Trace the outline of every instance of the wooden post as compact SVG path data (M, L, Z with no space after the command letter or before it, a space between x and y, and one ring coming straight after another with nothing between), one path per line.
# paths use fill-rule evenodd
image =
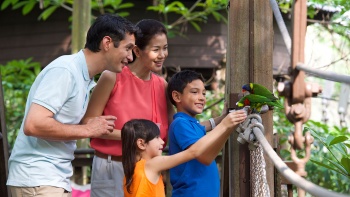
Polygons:
M258 83L263 85L272 91L273 83L272 63L273 51L273 16L269 1L261 0L252 0L240 1L230 0L228 23L228 33L226 87L226 93L225 97L229 98L229 108L235 108L238 95L241 91L242 85L251 82ZM243 197L252 196L251 190L250 165L250 152L246 144L242 146L237 140L238 134L235 132L228 141L224 149L223 158L222 189L221 196L230 197ZM273 145L273 126L272 111L262 115L266 139ZM274 168L270 159L265 156L267 178L271 196L274 196Z
M5 108L3 90L2 84L1 73L0 74L0 125L1 129L0 136L0 196L3 197L11 196L9 191L6 185L8 174L8 162L9 154L7 136L7 131L5 122Z
M91 1L81 0L75 0L73 4L73 11L72 32L72 53L76 53L77 52L84 47L86 39L86 34L91 23Z
M304 79L305 79L305 75L304 71L299 71L295 69L298 63L304 63L304 51L305 43L307 12L307 0L299 0L293 2L292 21L293 26L292 35L292 47L291 62L291 66L293 69L293 73L292 104L304 103L305 97L305 87L306 87ZM305 148L302 143L303 134L301 133L301 129L297 130L297 128L294 133L295 147L299 149ZM298 197L305 197L305 191L298 187ZM304 106L298 106L298 109L304 109ZM297 126L295 123L295 127Z
M292 14L292 47L291 62L291 66L293 69L293 77L294 81L293 83L292 104L299 103L303 103L305 98L305 85L304 78L305 80L305 75L304 71L299 71L295 69L296 65L299 63L304 63L304 51L305 43L307 12L307 6L306 4L307 0L297 0L299 1L294 1L293 5Z
M72 33L72 50L71 48L72 53L76 53L77 52L84 47L85 44L87 31L91 24L91 1L83 0L75 0L73 4L73 10ZM77 184L81 184L83 185L88 183L87 170L87 166L82 166L84 167L75 167L74 170L74 174L73 178ZM77 141L77 148L88 148L89 140L90 139L82 139Z

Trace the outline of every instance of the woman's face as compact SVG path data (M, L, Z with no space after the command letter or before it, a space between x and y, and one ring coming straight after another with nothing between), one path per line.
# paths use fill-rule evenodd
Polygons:
M161 72L163 64L165 60L168 55L168 49L167 36L164 34L158 34L153 37L145 48L144 50L143 50L138 51L140 52L139 57L142 62L142 64L152 71L157 73Z

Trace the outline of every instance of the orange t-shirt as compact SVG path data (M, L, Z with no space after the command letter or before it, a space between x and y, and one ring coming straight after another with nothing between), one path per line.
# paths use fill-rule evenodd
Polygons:
M141 160L137 162L135 168L133 177L133 181L130 188L132 194L128 193L128 192L125 186L125 184L126 180L124 176L124 197L165 197L165 192L163 180L162 175L160 175L160 177L157 183L158 184L154 184L149 181L146 176L145 171L145 166L146 160L142 159Z
M160 124L160 136L166 143L167 139L168 123L168 119L167 102L165 88L165 83L163 78L153 73L150 80L145 81L137 77L131 73L130 69L127 66L123 68L122 72L116 74L116 82L103 112L104 115L113 115L117 117L115 124L115 129L121 130L121 129L126 122L132 119L147 119ZM120 156L122 155L122 143L118 140L111 140L96 138L92 138L90 143L91 147L100 152L111 155Z

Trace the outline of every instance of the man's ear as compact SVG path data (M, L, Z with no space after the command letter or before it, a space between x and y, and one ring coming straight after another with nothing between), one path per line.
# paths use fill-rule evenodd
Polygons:
M136 142L139 149L144 150L146 149L146 144L144 140L139 138L139 140L138 138Z
M101 45L101 47L104 51L108 51L111 46L109 45L113 44L113 41L111 37L107 36L103 37L103 38L101 42L102 47Z
M174 90L173 92L172 90L172 96L173 100L177 103L181 101L181 93L179 93L179 92Z

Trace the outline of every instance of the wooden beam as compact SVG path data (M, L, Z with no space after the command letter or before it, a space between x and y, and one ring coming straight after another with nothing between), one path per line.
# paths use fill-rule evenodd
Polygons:
M228 39L227 54L226 77L226 91L225 98L229 98L229 108L236 108L235 103L237 100L238 93L241 92L241 86L245 83L249 83L249 69L247 69L249 65L249 39L250 35L249 26L249 1L238 1L230 0L230 5L228 9ZM235 196L250 196L250 173L246 171L250 168L250 160L249 151L246 145L240 145L237 141L238 133L234 132L229 139L227 144L225 146L223 166L223 174L229 177L224 177L222 184L223 189L228 189L228 191L222 191L222 196L228 197Z
M81 0L75 0L73 4L73 11L72 32L72 53L76 53L77 52L84 47L85 44L87 31L91 24L91 1Z
M72 33L72 48L71 52L74 53L78 52L80 49L84 48L86 37L87 32L91 24L91 1L83 0L75 0L73 4L73 10ZM78 178L74 180L77 184L84 185L88 183L87 174L87 172L88 168L84 166L82 167L75 167L74 172L75 173L74 178ZM82 139L77 141L77 148L87 148L89 143L89 139ZM84 177L79 179L78 177Z
M305 85L304 78L305 80L305 75L304 71L299 71L295 69L298 63L304 63L304 51L305 43L307 12L307 6L306 4L307 0L298 0L293 2L292 17L292 47L291 62L291 66L293 69L293 80L292 104L303 103L305 98Z
M255 82L263 85L268 88L272 93L273 89L273 38L274 34L273 29L273 13L269 1L263 0L254 0L254 10L252 10L254 14L253 20L249 22L254 24L254 28L253 41L250 46L254 51L254 58L252 63L254 72L253 76L251 80ZM261 115L265 132L265 137L271 146L274 147L273 138L274 140L273 131L273 115L272 110L266 113ZM274 166L271 159L265 154L264 155L266 166L265 171L266 169L267 180L269 187L271 196L274 196L274 172Z
M1 126L0 139L0 196L3 197L10 196L10 193L6 185L8 174L8 160L9 154L7 136L7 131L6 126L4 97L2 84L1 73L0 74L0 128Z
M226 91L225 98L229 98L229 108L236 108L235 104L237 99L236 97L241 91L242 85L251 82L260 83L272 91L273 83L273 69L272 65L273 47L273 17L271 8L269 2L264 0L252 0L240 1L230 0L228 27L227 66L226 64ZM221 195L226 197L239 196L243 197L252 196L251 190L250 165L250 152L247 144L242 145L237 142L238 135L235 131L225 146L223 166L222 191ZM264 127L266 132L265 136L272 145L273 138L272 129L273 125L272 112L268 112L262 116ZM265 156L267 178L271 196L274 196L274 168L272 162ZM230 191L223 191L228 188ZM228 174L229 178L224 176Z

